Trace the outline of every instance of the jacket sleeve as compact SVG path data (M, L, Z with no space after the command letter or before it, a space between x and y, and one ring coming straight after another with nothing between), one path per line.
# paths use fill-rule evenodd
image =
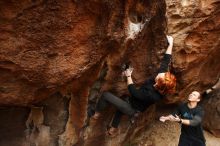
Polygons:
M202 119L204 115L204 111L201 109L199 109L194 116L190 121L190 126L195 126L199 125L202 121Z
M141 100L145 100L146 99L146 95L147 97L149 93L145 93L141 90L136 88L134 84L130 84L129 86L128 84L128 89L131 95L136 98Z
M171 61L172 55L168 54L165 54L163 58L162 59L159 70L158 69L158 73L163 73L168 71L169 65Z

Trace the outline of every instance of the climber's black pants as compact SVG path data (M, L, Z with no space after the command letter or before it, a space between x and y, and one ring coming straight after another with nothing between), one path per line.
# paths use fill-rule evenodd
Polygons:
M188 137L181 135L180 137L178 146L205 146L205 142L204 142L201 140L189 137Z
M100 112L105 109L105 108L109 103L116 107L117 109L116 113L115 114L112 122L112 126L116 128L117 128L120 122L121 116L124 114L131 116L133 116L136 112L137 111L133 108L132 107L127 101L125 101L109 92L103 92L102 96L101 97L98 101L96 108L96 111L99 112Z
M111 126L115 128L119 128L118 127L120 123L121 118L123 114L121 111L117 110L115 113L115 114L111 123Z

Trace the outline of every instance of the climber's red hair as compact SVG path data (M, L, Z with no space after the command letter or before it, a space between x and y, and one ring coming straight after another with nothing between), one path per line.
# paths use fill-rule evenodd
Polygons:
M161 77L156 80L156 84L154 86L160 93L164 95L169 94L171 94L175 92L176 84L176 77L172 74L170 72L166 72L164 77L163 78Z

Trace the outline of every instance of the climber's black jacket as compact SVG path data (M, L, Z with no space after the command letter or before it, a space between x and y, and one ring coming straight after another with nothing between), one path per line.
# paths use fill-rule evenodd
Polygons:
M160 94L154 87L153 85L155 84L155 78L157 74L155 75L146 80L144 84L138 89L136 88L134 84L132 84L128 85L128 89L131 95L129 99L129 101L133 108L134 108L137 110L142 112L148 107L152 104L165 97L163 96L165 95ZM169 71L168 70L169 64L171 61L171 57L173 57L169 54L165 54L161 62L160 68L159 69L157 73L161 73Z

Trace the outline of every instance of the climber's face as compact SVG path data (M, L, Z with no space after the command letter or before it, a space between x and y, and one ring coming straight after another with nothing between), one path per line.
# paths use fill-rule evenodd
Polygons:
M200 100L200 93L197 91L193 91L188 97L188 101L193 102L199 102Z

